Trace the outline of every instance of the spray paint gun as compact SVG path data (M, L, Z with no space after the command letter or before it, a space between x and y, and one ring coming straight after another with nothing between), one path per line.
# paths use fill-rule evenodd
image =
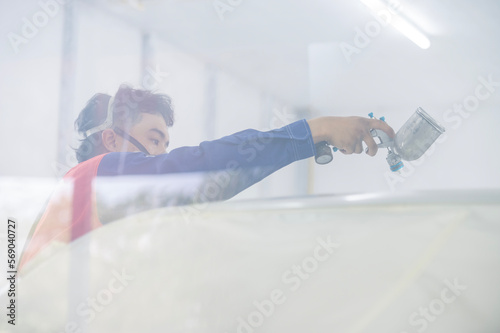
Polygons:
M381 130L374 129L370 130L372 137L377 138L380 142L376 145L380 148L388 148L388 153L386 159L389 165L391 171L396 172L404 167L402 160L411 161L420 158L441 134L445 132L445 128L424 111L420 106L401 128L397 133L394 139L391 139L386 133ZM316 144L316 154L315 159L318 164L327 164L333 160L332 150L325 140ZM373 118L373 113L370 113L368 117ZM385 121L385 117L381 117L380 120ZM335 146L333 152L338 150Z

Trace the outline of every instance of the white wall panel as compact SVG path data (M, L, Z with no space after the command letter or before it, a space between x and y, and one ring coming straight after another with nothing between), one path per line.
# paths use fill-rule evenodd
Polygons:
M10 2L8 11L2 8L0 31L0 100L0 144L2 155L0 166L0 175L19 176L56 176L52 164L56 158L56 152L59 100L62 8L54 9L53 18L46 14L47 20L43 25L44 12L36 1ZM13 40L23 39L22 43L11 43L8 36L12 33L16 35ZM38 27L33 24L33 16L41 18ZM35 29L29 28L32 23Z

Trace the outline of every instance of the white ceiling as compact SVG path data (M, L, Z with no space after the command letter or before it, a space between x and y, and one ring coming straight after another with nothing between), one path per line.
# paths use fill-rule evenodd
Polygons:
M138 0L109 0L105 2L88 0L94 5L162 38L195 55L211 62L256 85L295 106L302 107L311 105L308 49L311 44L348 42L352 44L356 27L364 28L366 23L374 20L367 7L357 0L330 1L326 0L280 0L243 0L231 11L226 12L222 22L213 6L214 0L143 0L143 10L137 10ZM401 0L401 13L423 31L431 41L431 47L424 51L391 27L384 28L363 52L354 56L351 64L337 58L326 64L314 64L338 70L335 76L327 80L331 89L331 100L325 95L324 102L340 107L364 108L367 104L383 107L418 103L418 99L438 105L448 105L458 98L468 95L476 84L477 76L498 72L500 22L500 1L490 0L471 1L463 0Z

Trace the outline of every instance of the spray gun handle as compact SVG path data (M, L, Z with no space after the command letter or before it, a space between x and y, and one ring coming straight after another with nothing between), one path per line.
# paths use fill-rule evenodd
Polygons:
M394 143L394 140L389 137L384 131L375 129L371 129L370 132L373 138L377 137L380 141L381 142L376 145L380 148L387 148L391 147Z
M321 164L326 164L330 163L333 159L332 150L326 141L322 141L316 144L315 145L316 150L315 159L316 163Z
M373 138L378 137L381 142L376 145L380 148L388 148L388 154L386 160L390 167L390 171L397 172L402 169L404 165L399 155L392 151L394 144L394 139L391 139L384 131L375 129L371 129L370 132ZM370 118L374 118L373 113L369 113L368 115ZM385 122L385 117L378 118Z
M381 142L376 145L380 148L388 148L392 146L394 142L393 141L384 131L375 129L371 129L370 132L373 138L378 137L380 141ZM368 114L369 117L373 119L374 117L373 112L372 112ZM385 122L385 117L383 116L379 118L379 119Z

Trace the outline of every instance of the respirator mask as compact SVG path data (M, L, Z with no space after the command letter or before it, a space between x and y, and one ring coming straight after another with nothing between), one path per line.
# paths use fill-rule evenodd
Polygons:
M107 113L105 121L101 124L90 129L84 132L86 138L94 134L102 131L106 129L112 129L115 133L131 143L142 152L147 155L151 155L143 145L137 140L129 134L125 132L121 129L116 126L113 126L113 115L115 100L115 96L112 96L108 102Z

